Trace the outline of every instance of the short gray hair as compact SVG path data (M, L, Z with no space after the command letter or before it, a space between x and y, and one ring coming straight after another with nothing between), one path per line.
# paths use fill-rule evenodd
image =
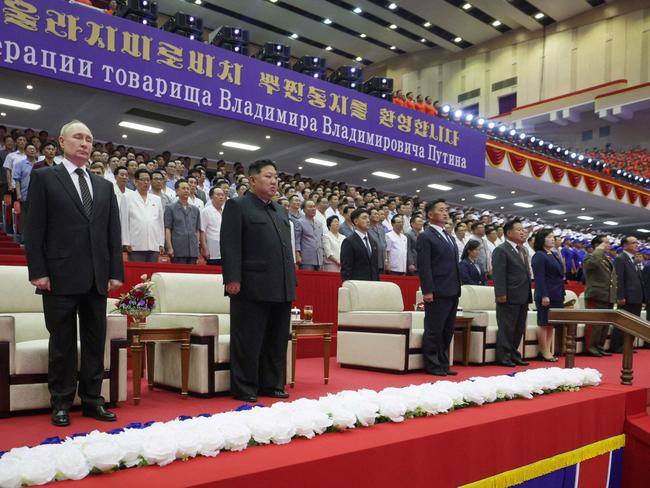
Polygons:
M82 125L87 128L90 133L90 130L86 124L79 120L74 119L63 126L62 127L60 131L60 135L61 137L65 136L72 126L77 125Z

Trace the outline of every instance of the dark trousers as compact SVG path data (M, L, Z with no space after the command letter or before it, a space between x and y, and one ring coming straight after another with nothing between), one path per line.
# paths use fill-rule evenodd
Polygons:
M206 262L209 265L216 265L220 266L222 263L221 259L207 259Z
M622 352L623 348L624 337L624 333L620 329L613 327L610 344L610 351L617 352ZM640 317L642 309L642 304L627 304L617 307L621 310L624 310L632 314Z
M320 270L320 266L319 265L305 264L301 264L300 267L301 270L305 270L318 271Z
M526 329L526 325L528 306L527 304L496 303L496 315L498 328L496 346L496 362L502 362L513 361L516 359L521 360L521 354L518 349Z
M284 389L285 380L287 348L289 335L291 302L267 302L253 301L237 296L230 296L230 341L231 395L256 395L260 392L279 389Z
M129 257L129 261L140 262L158 262L160 252L154 251L132 251L128 255Z
M449 358L448 351L454 332L455 324L455 320L458 304L458 297L435 297L432 302L424 302L425 311L424 326L424 331L422 341L422 351L424 359L424 369L429 372L449 371Z
M196 264L198 258L194 257L179 257L175 256L171 258L171 263L178 264Z
M389 271L388 274L391 275L404 276L407 274L403 272L401 272Z
M595 352L604 349L609 329L609 325L590 324L591 334L589 342L586 346L589 352ZM585 298L585 305L587 309L613 309L613 304L606 302L604 302L590 298Z
M106 309L107 297L98 293L93 285L93 289L84 294L74 295L61 295L43 294L44 317L49 334L48 381L52 407L56 409L69 409L72 405L77 389L77 377L78 379L78 393L84 405L95 406L104 404L104 399L100 396L104 370L104 355L106 335ZM77 313L79 317L79 330L81 350L80 368L77 374Z

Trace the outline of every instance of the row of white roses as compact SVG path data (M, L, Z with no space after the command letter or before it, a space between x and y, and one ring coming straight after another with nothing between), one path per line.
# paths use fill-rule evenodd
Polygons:
M523 371L513 376L476 377L462 382L441 381L399 388L387 388L379 392L371 390L345 391L316 400L304 399L273 404L270 408L254 408L250 410L153 423L148 428L128 428L115 434L94 431L85 436L69 438L60 443L13 449L0 458L0 488L13 488L67 479L79 480L94 472L108 472L116 469L155 464L163 466L176 460L204 456L216 456L221 450L240 451L253 444L286 444L296 437L312 438L329 430L342 430L362 426L369 426L381 421L401 422L406 418L446 413L456 408L518 398L531 398L535 395L599 384L602 376L596 369L562 369L558 367Z

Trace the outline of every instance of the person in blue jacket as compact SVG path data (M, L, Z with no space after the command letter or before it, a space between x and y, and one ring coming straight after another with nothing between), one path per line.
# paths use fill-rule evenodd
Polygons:
M464 248L459 265L461 281L463 285L474 285L487 286L487 277L486 272L479 261L480 253L480 248L483 244L476 240L470 240Z
M543 229L536 233L534 243L535 254L532 259L532 266L535 279L535 285L534 298L537 310L538 338L539 350L538 359L549 362L557 362L551 351L553 328L548 322L548 309L553 308L563 308L565 292L562 265L559 259L552 252L554 238L551 229Z
M564 259L566 268L565 267L566 280L575 280L576 278L577 268L575 264L575 255L573 251L573 243L570 238L566 238L563 243L563 246L561 250L562 255Z

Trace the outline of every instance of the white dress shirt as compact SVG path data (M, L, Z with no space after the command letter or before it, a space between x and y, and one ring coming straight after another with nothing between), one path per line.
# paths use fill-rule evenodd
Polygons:
M108 169L105 171L104 176L105 179L112 183L114 183L116 182L114 174L110 169Z
M26 155L25 152L20 152L17 150L7 154L4 161L3 166L3 171L7 170L7 169L13 172L14 167L17 162L26 159ZM9 189L12 190L15 188L15 183L12 176L8 182Z
M208 247L209 259L221 259L220 246L220 230L222 219L222 212L218 210L212 205L211 205L204 208L201 212L201 229L205 234Z
M205 206L205 205L202 201L202 200L195 196L193 198L190 194L190 196L188 199L188 203L198 208L199 212L203 210Z
M321 212L317 210L315 216L315 220L321 223L323 230L323 235L325 235L328 233L327 224L327 217L324 216Z
M64 158L62 163L65 167L68 172L77 191L80 199L82 202L82 196L79 181L79 175L75 172L79 167L71 162ZM85 178L92 197L94 197L93 186L89 176L88 172L85 167L82 167L83 173Z
M118 205L120 222L121 226L121 240L123 245L127 245L124 243L129 239L127 230L128 210L128 206L125 202L126 195L135 191L126 188L124 193L121 191L117 184L114 184L113 188L115 193Z
M485 246L487 258L487 273L490 274L492 273L492 255L497 246L499 245L496 240L494 244L486 238L484 238L482 244Z
M126 241L122 245L130 245L133 251L150 251L159 252L160 246L164 246L164 209L160 197L152 194L147 194L146 202L142 197L138 191L132 191L125 195L123 204L126 208L126 232L122 231L126 237Z
M329 218L331 216L336 215L339 219L339 221L342 221L342 218L338 210L339 209L335 210L330 207L328 207L325 212L325 219ZM326 229L326 224L325 227Z
M401 273L406 273L407 257L408 239L404 233L397 234L395 231L391 231L386 234L387 251L389 263L389 271Z

